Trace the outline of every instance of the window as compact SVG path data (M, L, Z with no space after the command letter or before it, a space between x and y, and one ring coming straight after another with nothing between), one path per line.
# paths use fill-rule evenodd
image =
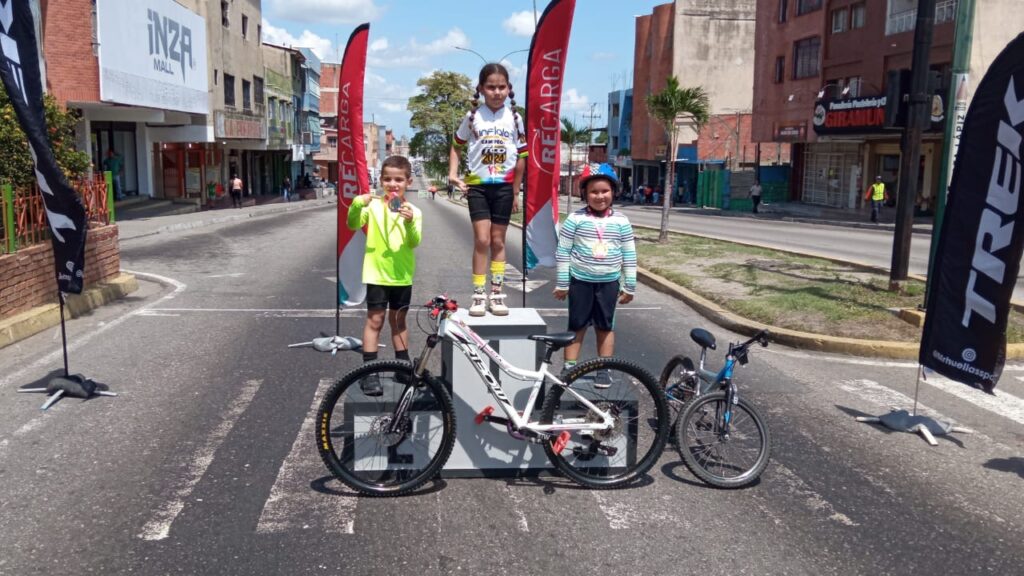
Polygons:
M847 77L848 97L858 97L861 95L863 84L863 80L861 76Z
M777 57L775 62L774 77L774 83L782 83L785 79L785 58L786 57L782 56Z
M779 0L779 5L778 22L783 23L787 21L788 17L788 0Z
M224 101L226 107L234 107L236 102L235 97L234 76L229 74L223 74L224 84Z
M218 85L219 70L215 68L214 73L214 85Z
M819 58L821 43L820 37L813 37L794 42L794 58L793 79L799 79L813 77L819 75Z
M797 7L797 15L801 15L820 9L822 6L822 0L798 0Z
M261 25L257 25L257 42L262 42L262 27Z
M338 142L338 138L335 136L328 136L327 138L327 142L329 147L337 147Z
M267 110L267 117L272 124L275 119L276 104L277 102L275 98L271 97L269 100Z
M848 27L849 12L846 7L832 11L832 27L831 29L832 33L838 33L845 32Z
M620 107L619 103L613 103L612 106L612 117L617 119L620 115Z
M243 39L247 39L248 29L248 16L242 14L242 35Z
M261 77L253 76L254 99L258 109L259 108L262 107L264 100L264 82Z
M229 2L225 0L221 1L222 22L222 26L226 28L229 27Z
M243 110L247 111L251 111L252 100L251 99L251 82L247 80L242 80L242 90L243 106Z
M850 29L857 29L865 27L866 10L866 6L864 3L860 3L850 6L851 14Z

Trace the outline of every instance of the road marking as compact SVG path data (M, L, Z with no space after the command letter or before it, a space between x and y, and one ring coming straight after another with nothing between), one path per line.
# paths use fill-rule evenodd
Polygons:
M980 390L972 388L936 374L932 374L926 381L930 385L988 411L1021 424L1024 424L1024 400L1011 394L995 389L995 396L987 394Z
M237 273L232 273L222 274L208 275L207 278L237 278L245 275L247 273L241 272Z
M596 501L597 500L598 506L608 521L610 528L616 530L627 529L630 527L632 518L634 511L632 507L625 502L615 502L608 493L601 491L589 491Z
M865 379L843 381L838 383L840 389L854 394L863 399L875 404L881 408L893 410L906 409L909 413L913 408L913 398L874 381ZM918 401L917 406L917 414L929 417L941 422L955 422L951 418Z
M153 541L165 540L168 536L171 526L184 507L188 498L207 470L220 446L232 430L239 417L245 412L262 384L262 380L248 380L239 396L235 399L231 408L203 444L191 457L184 477L172 491L172 497L161 506L146 524L138 536L144 540Z
M512 508L517 520L518 527L521 532L529 532L529 527L527 519L522 509L525 498L514 489L510 484L506 483L505 486L506 493L513 504Z
M832 355L825 353L811 353L794 350L784 350L776 347L767 349L760 352L800 359L811 359L817 361L824 361L844 364L880 367L905 368L916 368L920 366L917 362L888 360L874 360L867 358L856 358ZM1017 363L1004 365L1003 372L1024 372L1024 363Z
M248 308L158 308L138 312L138 316L147 317L172 316L195 313L204 314L214 313L235 314L247 314L279 318L333 318L336 310L330 309L298 309ZM625 306L616 309L616 314L622 313L663 310L663 307L641 307ZM567 308L534 308L538 314L555 315L564 315L568 313ZM365 309L341 309L341 317L365 317Z
M810 510L824 514L829 520L845 526L854 527L861 525L840 512L837 511L833 505L810 487L794 473L783 465L776 463L773 476L788 486L790 492L803 499L804 503Z
M322 462L314 443L317 411L321 400L328 387L333 384L334 379L325 378L320 381L298 435L282 465L260 517L256 531L261 534L280 533L292 530L308 529L310 520L316 518L324 523L323 529L330 533L349 534L354 533L354 520L358 499L352 495L322 494L310 488L310 483L329 474Z

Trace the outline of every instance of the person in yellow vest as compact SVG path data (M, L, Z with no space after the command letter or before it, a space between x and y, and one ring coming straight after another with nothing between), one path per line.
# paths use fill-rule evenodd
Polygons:
M871 222L877 223L880 212L884 202L887 202L889 197L886 187L880 175L876 177L874 184L868 187L865 196L865 200L870 200L871 204Z

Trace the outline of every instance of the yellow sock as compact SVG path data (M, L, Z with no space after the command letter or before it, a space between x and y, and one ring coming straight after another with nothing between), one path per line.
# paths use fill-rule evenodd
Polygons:
M502 261L492 261L490 266L491 274L491 280L492 288L499 292L504 280L504 275L506 266L506 262Z
M473 274L473 281L474 291L483 291L486 283L486 274Z

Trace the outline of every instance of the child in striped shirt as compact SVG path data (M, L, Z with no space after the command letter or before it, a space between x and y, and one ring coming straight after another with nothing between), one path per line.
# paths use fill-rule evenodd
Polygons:
M637 263L633 229L627 217L611 207L619 183L613 174L596 172L580 180L580 190L586 207L569 215L561 226L556 254L557 268L557 281L554 295L557 300L569 299L569 318L568 329L576 333L575 341L565 349L565 370L569 369L576 364L588 325L593 325L596 333L598 357L611 357L614 352L614 316L616 304L627 304L634 299ZM607 388L611 384L606 371L595 373L595 388Z

